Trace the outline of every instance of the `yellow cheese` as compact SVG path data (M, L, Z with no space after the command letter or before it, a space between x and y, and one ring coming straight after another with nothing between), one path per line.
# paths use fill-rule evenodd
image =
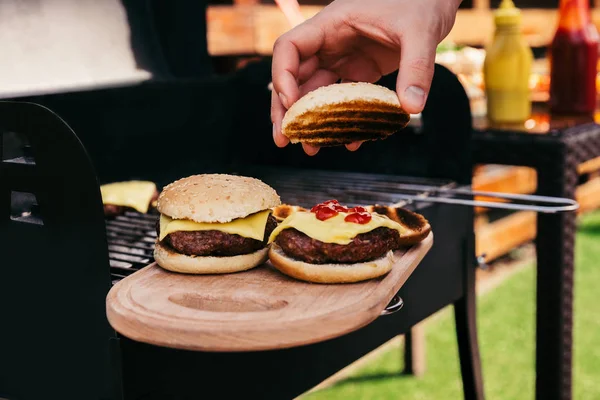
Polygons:
M271 212L269 209L261 212L256 213L244 218L239 218L226 223L203 223L187 220L174 220L166 216L161 214L160 219L160 231L159 240L163 240L168 234L179 231L197 231L216 230L230 234L236 234L246 238L249 238L261 241L263 240L266 226L268 218Z
M367 224L361 224L343 221L348 213L340 213L334 217L323 221L318 220L315 213L299 211L291 214L272 232L269 238L270 244L283 229L294 228L312 238L327 243L334 243L344 245L350 243L354 237L359 234L369 232L377 228L384 227L397 230L401 236L405 231L404 227L398 223L382 215L375 213L371 213L372 218Z
M155 183L147 181L126 181L107 184L100 186L103 204L127 207L130 207L142 213L147 213L151 200L156 191L156 187Z

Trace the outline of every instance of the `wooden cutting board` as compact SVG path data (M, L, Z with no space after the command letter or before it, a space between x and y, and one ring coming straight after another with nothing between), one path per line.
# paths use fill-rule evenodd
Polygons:
M136 341L172 348L203 351L249 351L286 348L313 343L340 336L364 326L376 319L409 277L432 246L433 238L432 233L418 245L396 252L395 266L386 276L365 282L349 284L314 284L296 280L283 275L268 263L248 271L223 275L185 275L167 271L153 264L123 279L112 288L107 297L106 304L108 320L116 331Z

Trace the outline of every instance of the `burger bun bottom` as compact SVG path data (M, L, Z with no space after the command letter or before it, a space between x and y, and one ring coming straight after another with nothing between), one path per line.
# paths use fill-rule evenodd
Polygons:
M158 265L167 270L180 273L193 274L219 274L239 272L251 269L265 262L268 257L268 247L264 248L252 253L234 256L224 257L202 256L190 256L176 252L158 242L155 244L154 257Z
M394 255L392 250L380 258L372 261L350 264L312 264L291 258L284 253L280 246L273 242L269 251L269 258L274 267L284 274L303 281L318 283L348 283L364 281L382 276L386 274L392 269L394 262Z

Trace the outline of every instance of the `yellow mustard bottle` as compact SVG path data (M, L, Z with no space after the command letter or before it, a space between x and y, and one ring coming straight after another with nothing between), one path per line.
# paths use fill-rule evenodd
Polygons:
M503 0L494 14L494 20L496 28L492 43L486 49L486 55L484 63L484 81L486 93L488 119L495 123L520 123L526 121L531 116L531 104L529 82L533 57L533 52L523 38L520 30L521 26L521 13L511 0Z

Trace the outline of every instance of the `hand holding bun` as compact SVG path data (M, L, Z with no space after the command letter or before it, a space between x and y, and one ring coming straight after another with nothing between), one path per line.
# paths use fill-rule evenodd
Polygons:
M366 83L341 83L321 87L303 96L287 110L282 122L282 134L288 138L292 143L301 143L321 147L343 145L370 140L384 139L405 127L410 119L410 115L401 107L396 93L382 86Z
M282 132L282 120L286 111L306 94L318 88L339 82L378 82L382 77L398 70L398 75L395 90L402 106L409 114L417 114L423 111L434 73L436 46L451 32L461 0L380 0L374 1L334 0L314 16L301 23L278 38L273 47L272 72L273 87L271 105L271 117L273 124L273 138L276 145L283 148L290 141ZM303 143L304 151L310 155L316 154L319 148ZM356 150L360 141L346 146L349 150Z

